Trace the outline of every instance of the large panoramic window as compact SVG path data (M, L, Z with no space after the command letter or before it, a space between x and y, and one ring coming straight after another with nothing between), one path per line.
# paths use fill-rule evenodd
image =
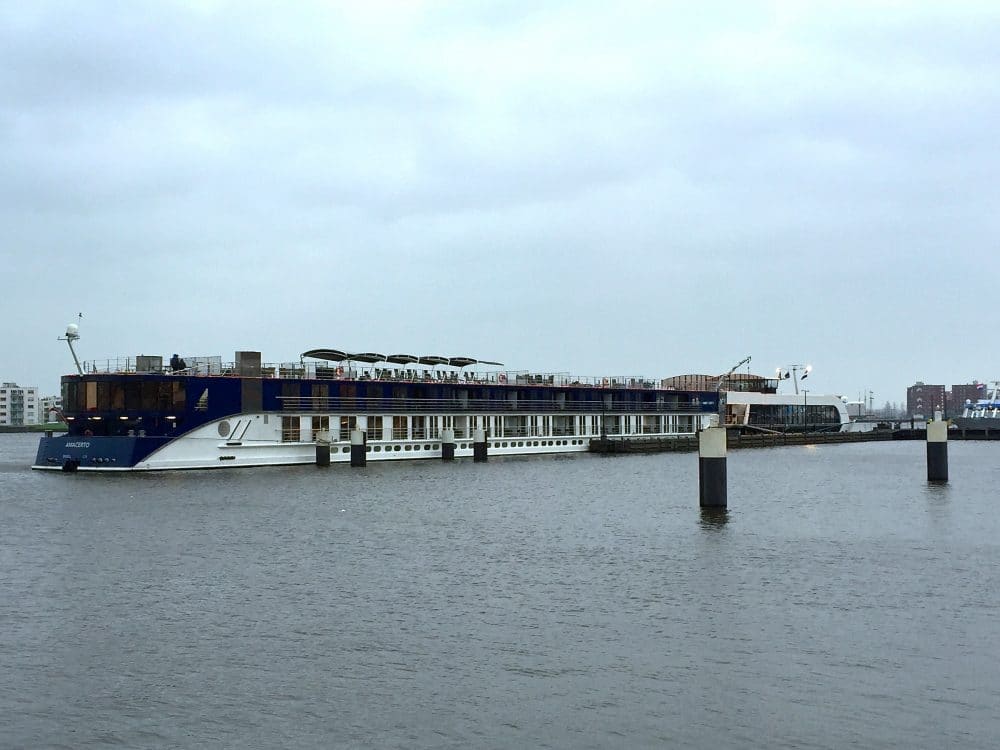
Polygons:
M62 385L62 401L65 410L71 412L81 410L81 405L79 401L81 390L76 382L64 382Z
M311 403L309 407L310 410L324 411L330 409L329 400L329 385L325 384L313 384L311 387Z
M282 409L287 410L297 409L301 408L300 402L301 398L300 390L298 381L290 383L282 383L281 390L281 405Z
M313 440L319 439L321 431L326 433L326 439L329 439L329 416L312 416L311 421Z
M141 381L134 379L129 379L123 385L124 397L125 403L124 408L128 411L137 411L141 409Z
M340 386L341 408L345 409L349 408L353 409L356 405L357 389L356 385L342 384Z
M157 399L158 391L156 382L151 380L143 380L141 388L141 409L144 411L155 411L157 408Z
M282 416L282 442L300 442L300 420L298 416Z
M97 410L103 412L109 411L111 401L110 397L111 383L104 381L99 381L97 384Z
M357 424L357 418L354 416L340 416L339 438L342 442L350 439L350 434L351 430L355 429Z
M157 395L158 408L160 411L169 412L173 406L173 383L165 380L157 383L158 397Z

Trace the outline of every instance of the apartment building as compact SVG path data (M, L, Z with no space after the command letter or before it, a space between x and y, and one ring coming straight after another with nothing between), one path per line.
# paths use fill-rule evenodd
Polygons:
M37 387L22 387L12 382L4 382L0 388L0 426L11 426L34 425L39 423L39 403Z

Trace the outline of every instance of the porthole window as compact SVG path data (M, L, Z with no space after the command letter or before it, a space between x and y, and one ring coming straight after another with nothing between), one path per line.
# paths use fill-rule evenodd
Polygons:
M411 451L412 450L412 446L408 444L407 444L404 449L407 451Z
M348 453L350 450L350 448L346 446L341 448L341 452L344 453Z
M374 452L381 452L382 448L382 447L377 445L373 447Z
M397 452L400 451L401 447L400 445L394 445L393 448L393 450Z
M440 444L433 444L432 449L434 450L438 450L440 446L438 445Z
M223 419L218 425L218 432L219 436L224 438L229 436L231 431L231 427L229 422Z
M372 446L366 446L366 453L368 453L372 452Z

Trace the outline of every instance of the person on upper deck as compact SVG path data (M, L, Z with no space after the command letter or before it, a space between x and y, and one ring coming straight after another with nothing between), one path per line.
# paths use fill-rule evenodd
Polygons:
M178 356L175 352L170 359L170 363L171 369L175 372L180 371L186 369L187 366L184 360Z

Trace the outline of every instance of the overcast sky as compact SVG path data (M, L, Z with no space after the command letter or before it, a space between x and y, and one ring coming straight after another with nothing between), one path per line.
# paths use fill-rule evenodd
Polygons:
M84 360L142 354L222 355L229 362L238 349L261 350L265 361L292 361L312 347L499 359L512 368L591 375L719 373L751 354L753 372L771 373L780 365L812 363L810 391L901 402L913 381L957 383L998 378L996 257L1000 163L1000 2L458 2L189 2L5 3L0 7L0 205L3 274L0 378L54 392L73 363L58 335L83 311L79 352Z

